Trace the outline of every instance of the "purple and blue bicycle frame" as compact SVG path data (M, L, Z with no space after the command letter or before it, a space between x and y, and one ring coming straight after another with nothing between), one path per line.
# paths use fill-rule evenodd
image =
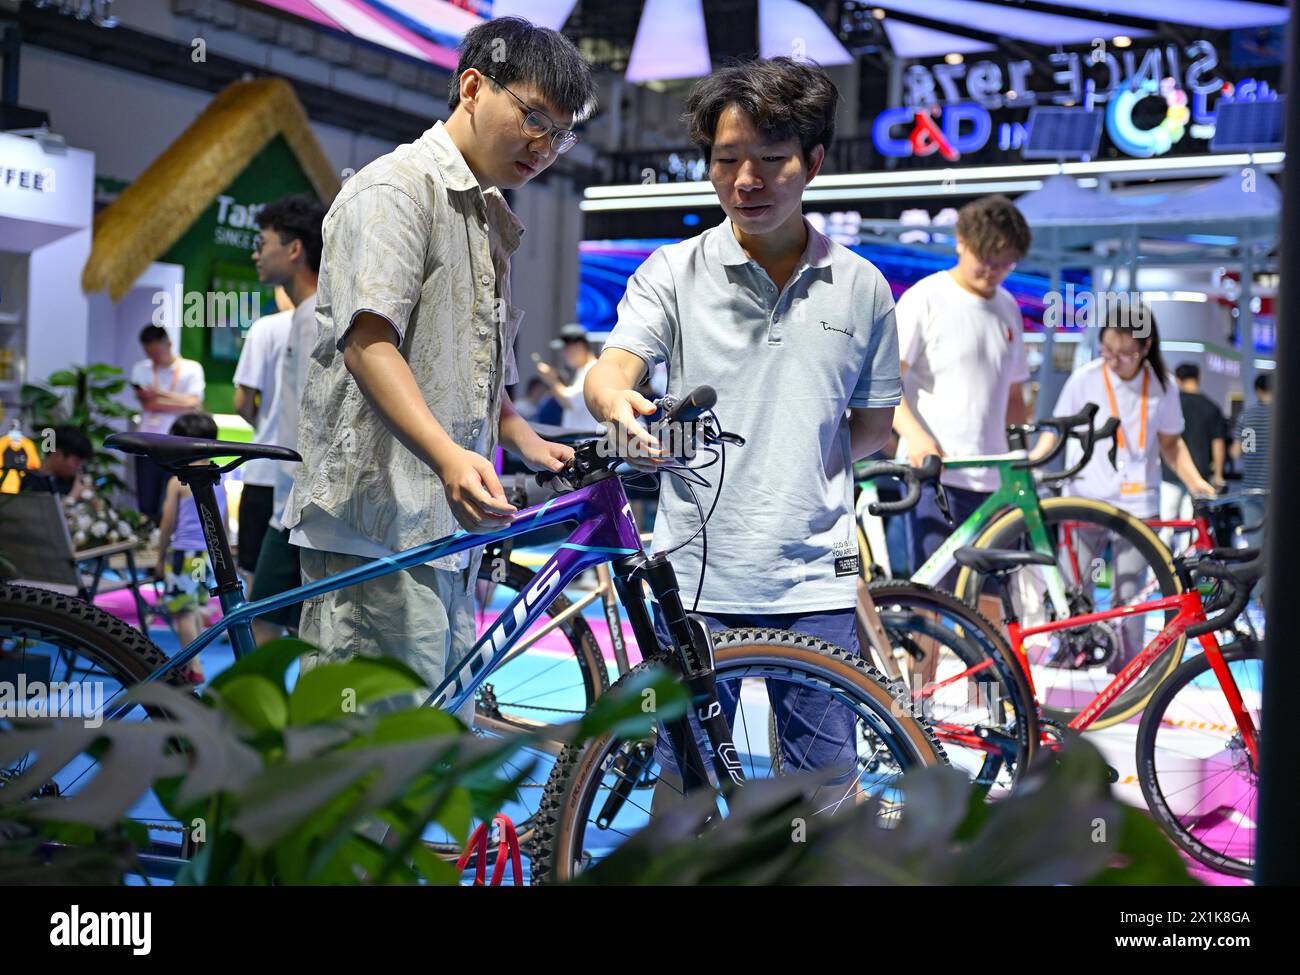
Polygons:
M304 600L470 549L574 520L579 525L462 659L448 668L446 679L432 693L425 704L454 712L472 697L476 690L554 600L580 573L599 564L637 554L642 550L639 532L619 476L607 476L586 486L516 513L509 526L492 533L474 534L461 530L451 535L265 599L247 602L241 585L219 594L224 617L146 679L153 681L188 662L223 633L229 632L236 658L255 649L251 620L261 615Z

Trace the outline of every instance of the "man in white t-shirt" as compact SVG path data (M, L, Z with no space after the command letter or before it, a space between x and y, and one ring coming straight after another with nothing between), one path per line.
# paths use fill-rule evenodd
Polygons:
M568 324L561 329L559 339L562 344L562 353L567 364L574 372L573 381L568 384L562 383L556 371L547 363L538 363L539 374L563 409L561 425L565 430L578 431L603 431L604 427L595 419L585 403L583 390L587 376L598 360L591 348L591 344L585 329L580 324Z
M284 445L279 433L279 367L292 324L292 304L283 290L277 288L277 305L282 294L286 309L256 319L247 331L233 379L235 385L234 404L236 412L254 427L253 442ZM239 568L245 573L247 585L251 588L258 555L271 513L276 467L275 461L260 459L247 462L241 469L243 486L239 501L237 560Z
M146 356L132 367L130 380L141 408L140 432L167 433L178 414L201 409L205 390L205 374L199 362L182 358L174 353L168 333L160 326L152 324L142 328L139 339ZM160 516L162 493L168 474L146 457L138 456L136 460L136 487L139 510L156 522Z
M905 396L894 415L894 430L904 439L909 463L919 465L930 455L958 457L1002 453L1008 449L1005 425L1027 420L1021 384L1030 378L1020 308L1002 283L1028 251L1033 237L1022 215L1006 197L995 195L974 201L961 209L956 226L958 264L921 279L898 299L896 314ZM996 470L945 470L942 476L954 518L959 524L999 485ZM932 492L926 491L910 516L914 569L928 558L952 530L934 504Z
M298 449L298 417L307 361L316 340L316 298L323 243L322 228L326 207L309 196L297 194L263 206L257 218L260 229L253 254L260 281L282 287L293 307L275 361L269 365L275 371L270 381L275 390L271 431L262 441ZM266 461L265 506L256 513L265 520L251 555L256 570L250 588L253 601L268 598L301 585L299 550L290 543L281 520L292 486L296 464ZM258 645L280 636L286 628L294 634L301 612L300 603L264 615L253 622ZM243 505L241 501L241 539L243 532Z

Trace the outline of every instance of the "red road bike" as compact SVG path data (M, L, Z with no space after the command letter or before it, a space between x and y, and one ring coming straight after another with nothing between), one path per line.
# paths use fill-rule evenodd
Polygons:
M1197 555L1175 561L1185 591L1165 597L1022 628L1012 599L1010 575L1026 566L1055 564L1055 556L1033 551L963 548L956 553L957 562L996 581L1009 641L1038 708L1044 747L1058 743L1065 729L1082 732L1092 726L1123 690L1137 680L1174 642L1184 637L1198 641L1203 652L1187 658L1159 685L1142 714L1136 742L1138 778L1150 812L1183 850L1202 864L1231 875L1247 877L1253 871L1262 692L1262 653L1252 635L1233 629L1264 569L1257 550L1213 549L1207 557ZM1174 614L1136 656L1125 662L1101 691L1081 694L1067 681L1044 682L1044 673L1071 674L1070 669L1042 665L1035 655L1057 653L1051 637L1148 614ZM947 746L999 751L1002 759L1015 762L1014 746L983 733L983 729L944 722L934 728ZM994 663L990 657L949 680L972 677ZM1214 584L1211 593L1204 595L1195 584L1202 579ZM922 700L939 689L936 683L917 692ZM1222 644L1217 635L1226 632L1234 638Z

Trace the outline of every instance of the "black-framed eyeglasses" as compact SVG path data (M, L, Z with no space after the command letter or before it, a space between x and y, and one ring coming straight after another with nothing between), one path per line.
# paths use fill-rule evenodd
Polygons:
M578 141L578 135L571 130L560 129L546 113L531 107L505 85L490 75L485 75L517 101L525 113L521 121L521 131L530 139L538 139L549 135L552 150L558 155L569 151Z

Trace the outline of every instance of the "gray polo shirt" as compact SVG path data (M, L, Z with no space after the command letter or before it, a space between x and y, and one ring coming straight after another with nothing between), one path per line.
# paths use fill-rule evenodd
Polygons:
M708 529L707 566L699 609L713 613L803 613L853 608L856 599L857 551L852 512L852 469L847 410L898 405L901 386L892 294L883 275L869 262L808 226L808 243L796 271L780 293L766 272L745 254L727 220L695 238L658 249L633 275L618 309L618 323L605 345L635 353L647 363L667 362L669 395L680 396L705 383L718 391L717 415L724 429L746 437L745 447L728 447L722 495ZM662 474L653 548L664 552L683 542L699 527L699 514L686 486L677 478ZM689 609L698 585L703 545L700 537L671 556ZM704 474L714 487L695 489L706 513L714 498L720 472L716 464Z

